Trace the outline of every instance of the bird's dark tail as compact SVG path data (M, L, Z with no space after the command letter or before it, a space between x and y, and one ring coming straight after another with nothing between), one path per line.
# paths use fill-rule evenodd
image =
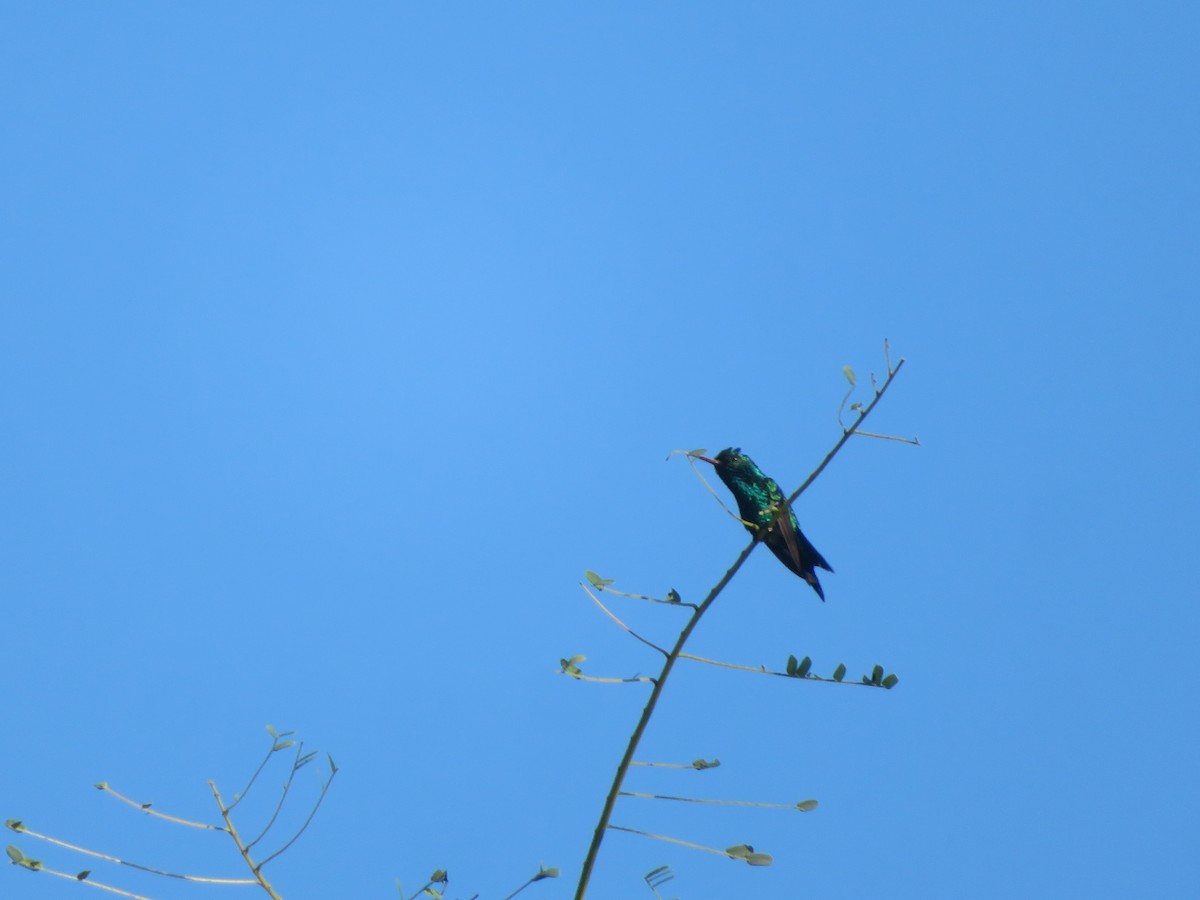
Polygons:
M823 589L816 574L812 569L809 569L801 574L803 578L814 590L822 601L825 601ZM828 568L826 565L824 568Z

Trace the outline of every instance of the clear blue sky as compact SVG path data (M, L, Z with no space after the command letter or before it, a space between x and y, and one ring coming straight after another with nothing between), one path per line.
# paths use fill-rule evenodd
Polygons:
M890 694L680 665L638 758L723 761L710 773L634 772L632 790L822 805L809 815L620 803L614 822L720 847L746 841L776 857L766 870L613 832L599 861L592 897L652 899L640 876L670 864L680 898L1193 897L1197 884L1197 505L1196 336L1200 318L1200 15L1190 3L665 4L73 4L7 4L0 15L4 195L0 250L4 704L0 815L144 864L214 875L242 874L221 838L154 823L90 788L100 779L164 812L213 820L207 778L232 794L259 760L268 721L331 753L343 770L311 830L269 873L288 900L393 897L398 875L411 893L435 866L450 870L450 897L503 898L543 862L565 872L521 897L569 897L607 786L647 688L582 684L555 674L559 658L581 653L592 675L650 674L657 661L605 619L576 586L588 567L634 591L702 597L747 541L670 449L740 445L790 490L837 440L843 365L883 373L882 339L909 362L870 425L923 446L856 439L800 502L800 522L833 566L826 603L760 550L694 635L694 653L780 668L790 652L859 676L879 661L902 678ZM44 862L170 899L218 893L137 879L5 832ZM0 893L29 900L74 896L74 885L5 868ZM683 615L630 602L615 608L646 633L668 642ZM302 772L297 810L317 780Z

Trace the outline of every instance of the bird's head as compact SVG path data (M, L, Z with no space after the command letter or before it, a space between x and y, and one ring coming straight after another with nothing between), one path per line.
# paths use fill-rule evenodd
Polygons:
M715 458L696 455L694 458L710 463L721 473L729 475L744 475L749 476L757 473L757 468L750 458L742 453L740 448L727 448L718 453Z

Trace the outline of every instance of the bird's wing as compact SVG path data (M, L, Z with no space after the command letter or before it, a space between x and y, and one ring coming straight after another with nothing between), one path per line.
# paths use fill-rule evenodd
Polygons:
M790 557L796 565L798 571L805 567L793 525L790 507L782 515L777 516L777 523Z

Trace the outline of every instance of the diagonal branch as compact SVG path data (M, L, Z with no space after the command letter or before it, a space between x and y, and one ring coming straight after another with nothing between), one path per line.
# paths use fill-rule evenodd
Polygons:
M230 807L225 807L214 781L210 780L208 783L218 807L225 822L229 833L252 874L257 882L273 900L283 900L261 873L261 864L256 864L251 856L248 848L243 841L232 821L230 814Z
M635 753L658 703L671 672L687 641L705 613L735 575L769 529L761 528L691 616L666 659L624 753L607 796L582 868L574 900L585 898L592 871L614 808ZM905 359L901 359L893 370L889 365L888 376L871 401L804 482L777 509L776 518L787 515L791 505L824 470L877 405L903 365Z

